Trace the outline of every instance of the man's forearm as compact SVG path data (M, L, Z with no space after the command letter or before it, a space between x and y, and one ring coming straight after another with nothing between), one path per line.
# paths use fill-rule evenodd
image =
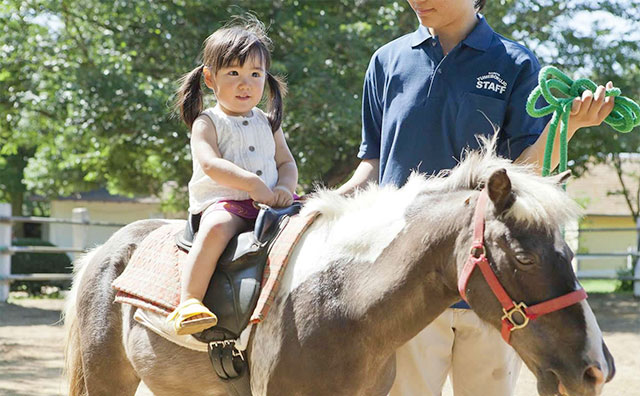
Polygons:
M542 173L547 137L549 133L550 121L534 144L526 148L515 161L517 163L533 165L538 173ZM550 171L553 171L559 165L560 126L558 126L553 147L553 151L551 157ZM568 130L568 141L574 135L577 129L573 127L570 122Z
M359 164L351 178L344 184L335 191L342 195L352 194L356 189L365 187L369 182L378 182L379 172L379 159L365 159Z

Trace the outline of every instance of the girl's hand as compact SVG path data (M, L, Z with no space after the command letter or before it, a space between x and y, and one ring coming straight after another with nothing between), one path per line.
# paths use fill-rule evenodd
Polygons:
M251 190L248 191L250 198L259 203L262 203L266 205L271 206L275 205L275 198L276 196L272 190L258 177L257 177Z
M569 120L570 130L575 131L580 128L600 125L610 113L614 106L614 97L605 97L605 90L613 88L613 84L610 80L605 86L598 86L595 93L589 90L585 90L580 98L575 98L573 102Z
M286 187L282 186L275 186L273 192L274 192L275 200L274 207L285 207L290 206L293 202L293 198L292 194Z

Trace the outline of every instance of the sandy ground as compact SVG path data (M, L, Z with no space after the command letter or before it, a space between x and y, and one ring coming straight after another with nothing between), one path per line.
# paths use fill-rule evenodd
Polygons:
M0 395L17 396L65 395L64 381L61 376L63 361L62 345L64 336L62 326L59 322L60 314L64 304L62 300L42 299L16 299L9 303L0 303ZM597 317L611 352L616 360L617 374L613 381L605 387L604 396L640 396L640 323L640 301L626 295L594 295L589 300ZM537 395L534 376L524 367L518 382L516 396L528 396ZM136 396L151 396L148 390L142 384ZM452 396L451 390L448 385L442 396Z

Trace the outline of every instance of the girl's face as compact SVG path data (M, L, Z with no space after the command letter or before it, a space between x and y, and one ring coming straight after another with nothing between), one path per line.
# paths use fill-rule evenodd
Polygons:
M263 95L266 76L266 72L260 59L256 57L252 57L247 59L242 66L236 65L219 69L213 77L208 68L205 68L205 82L208 87L214 90L217 101L223 111L229 115L235 116L248 115L253 107L259 103Z
M456 25L466 17L471 14L475 14L474 0L407 0L410 6L416 14L422 25L438 30L452 25Z

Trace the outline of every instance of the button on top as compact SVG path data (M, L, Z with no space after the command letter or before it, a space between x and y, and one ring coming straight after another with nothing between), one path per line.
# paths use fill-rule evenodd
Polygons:
M255 147L254 146L250 146L248 147L249 151L253 152L254 150L255 152Z
M443 70L439 69L437 70L438 74L441 74L443 72L441 71Z
M247 126L249 123L249 121L245 120L241 123L245 126Z
M434 48L437 44L435 40L433 41L432 42L432 46L434 46Z
M262 175L262 171L261 170L257 170L259 171L256 171L256 175L261 176Z

